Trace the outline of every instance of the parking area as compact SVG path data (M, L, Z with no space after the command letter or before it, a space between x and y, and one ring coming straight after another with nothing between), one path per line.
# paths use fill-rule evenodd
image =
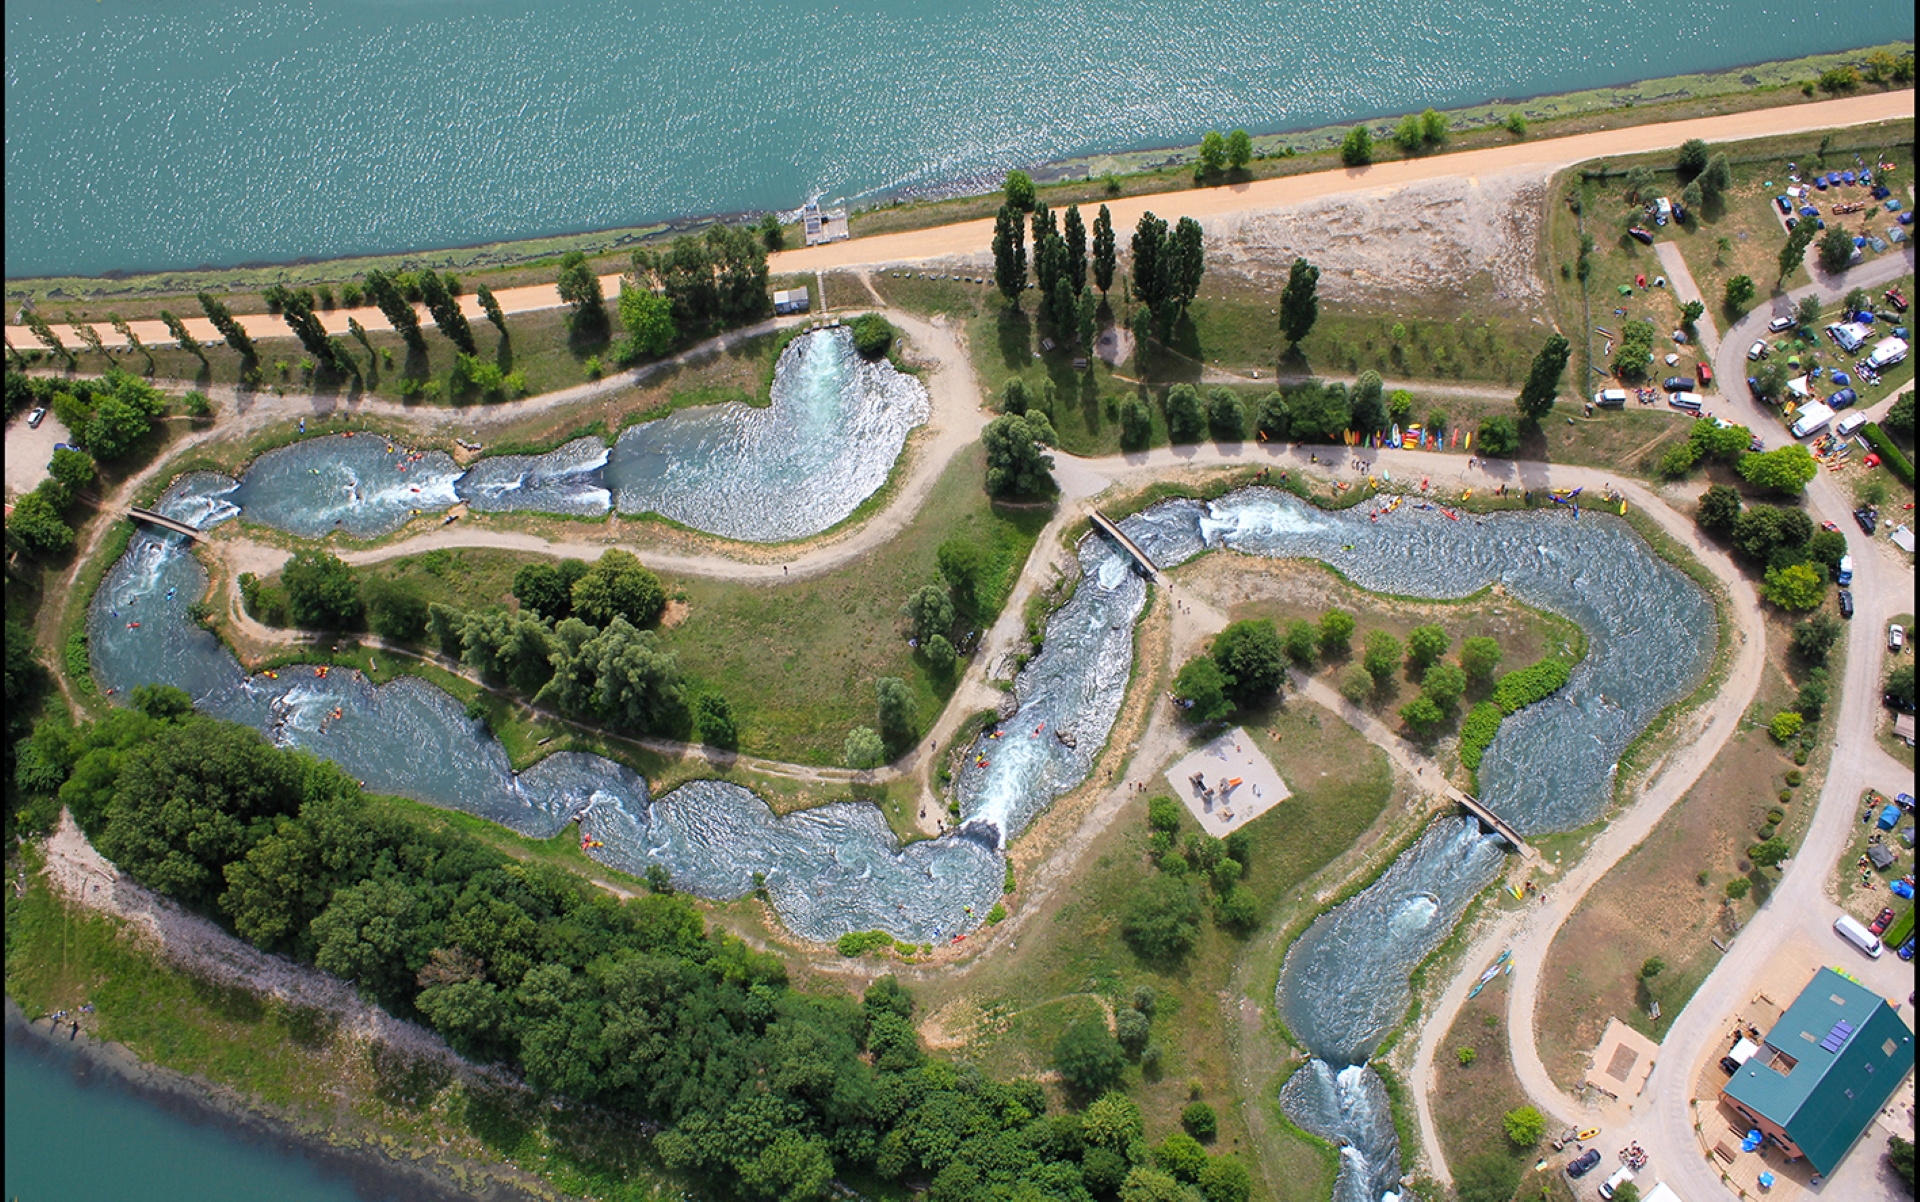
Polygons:
M36 430L29 427L27 412L22 412L7 422L4 443L4 470L6 495L10 498L32 491L48 474L48 467L55 444L68 441L68 429L49 412Z

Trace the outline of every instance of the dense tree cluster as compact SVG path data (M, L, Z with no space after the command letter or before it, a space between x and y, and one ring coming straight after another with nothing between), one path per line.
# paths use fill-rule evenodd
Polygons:
M1197 220L1184 216L1172 227L1149 211L1141 216L1132 239L1131 283L1134 298L1151 316L1154 329L1163 340L1196 296L1205 268L1202 232Z
M771 314L766 244L749 229L715 224L701 236L681 235L662 251L635 250L627 278L638 292L659 294L667 300L674 336L669 345L699 340L721 330L759 320Z
M912 995L889 976L873 983L860 1001L790 988L782 963L705 924L688 899L665 891L621 901L556 868L511 860L470 837L368 798L337 766L273 747L254 731L194 715L177 689L145 689L93 727L45 724L22 746L22 777L41 802L30 818L45 823L62 803L127 875L227 924L255 945L313 963L345 979L395 1013L427 1022L468 1058L510 1065L538 1090L623 1111L662 1126L653 1147L668 1166L688 1173L713 1195L753 1199L822 1199L839 1173L870 1172L887 1181L931 1182L931 1198L1017 1197L1087 1202L1097 1197L1179 1197L1192 1186L1209 1202L1245 1202L1251 1185L1245 1167L1229 1156L1211 1156L1184 1132L1149 1147L1138 1107L1122 1094L1105 1093L1077 1113L1051 1113L1036 1081L1001 1082L926 1054L915 1037ZM1126 1025L1127 1044L1099 1029L1120 1061L1151 1052L1139 1029L1152 1008L1148 992Z

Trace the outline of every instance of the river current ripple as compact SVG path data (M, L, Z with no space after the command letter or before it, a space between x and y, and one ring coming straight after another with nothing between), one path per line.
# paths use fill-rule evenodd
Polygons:
M717 900L745 895L759 874L780 917L800 936L825 941L852 930L883 929L918 943L952 938L976 927L999 894L1005 865L1000 849L1054 798L1084 780L1114 724L1130 676L1133 627L1146 601L1146 585L1106 540L1090 535L1077 548L1082 575L1071 599L1050 617L1042 649L1016 680L1019 716L974 743L956 786L965 822L957 832L901 847L874 806L846 803L781 816L740 785L699 780L656 799L637 773L593 754L560 753L516 773L500 745L445 692L412 677L375 687L356 672L297 667L246 677L225 647L186 616L187 604L205 594L208 579L177 536L141 532L101 585L90 618L91 649L98 677L121 694L146 681L179 685L203 711L260 728L276 741L335 760L373 789L479 815L530 837L547 838L576 820L594 858L633 874L659 863L687 890ZM1480 773L1483 799L1527 835L1582 826L1603 812L1620 752L1660 709L1683 695L1703 673L1716 639L1711 604L1615 517L1557 511L1453 519L1408 505L1378 523L1359 510L1321 512L1284 493L1253 487L1212 502L1170 501L1123 520L1124 530L1165 568L1213 547L1247 555L1320 559L1371 591L1458 598L1497 582L1523 602L1569 616L1585 629L1589 650L1562 693L1507 720ZM1387 1197L1398 1186L1399 1156L1379 1079L1364 1062L1408 1006L1408 973L1444 939L1469 900L1497 876L1504 853L1468 819L1439 820L1368 889L1320 918L1290 949L1275 997L1291 1031L1316 1057L1281 1092L1294 1121L1344 1146L1337 1195L1344 1202ZM175 482L159 509L205 527L239 514L233 480L200 473Z

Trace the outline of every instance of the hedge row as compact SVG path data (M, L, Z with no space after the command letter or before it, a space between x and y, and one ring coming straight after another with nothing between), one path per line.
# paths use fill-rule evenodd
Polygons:
M1904 453L1894 444L1877 423L1869 423L1863 427L1863 432L1871 443L1882 460L1899 480L1910 487L1915 483L1913 465Z
M1461 763L1470 770L1477 771L1485 751L1497 734L1504 716L1499 706L1489 701L1474 706L1463 721L1460 729L1459 756Z
M1498 706L1503 715L1510 715L1527 706L1544 699L1565 685L1570 677L1570 667L1565 661L1555 658L1547 658L1527 667L1504 674L1494 688L1491 701Z

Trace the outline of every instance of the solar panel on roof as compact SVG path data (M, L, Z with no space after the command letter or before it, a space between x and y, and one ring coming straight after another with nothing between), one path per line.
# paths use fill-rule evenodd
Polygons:
M1847 1020L1837 1020L1826 1037L1819 1045L1822 1050L1837 1054L1845 1045L1853 1032L1853 1027Z

